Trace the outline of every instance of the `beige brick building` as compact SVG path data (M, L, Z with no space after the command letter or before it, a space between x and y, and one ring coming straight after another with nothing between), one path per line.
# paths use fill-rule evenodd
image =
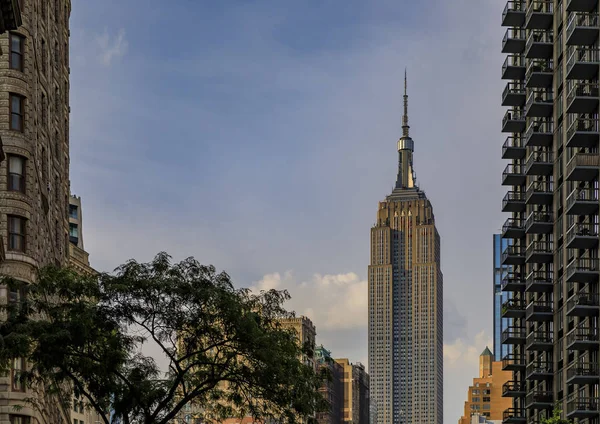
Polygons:
M369 376L366 371L364 365L360 363L353 364L346 358L335 359L335 361L343 367L343 382L344 386L343 405L343 422L346 424L369 424L370 420L370 399Z
M503 385L512 379L512 372L503 370L501 361L494 361L493 353L486 347L480 356L479 361L479 377L473 379L473 384L468 388L467 399L464 405L464 415L458 420L458 424L471 424L473 415L479 415L484 417L488 420L502 422L504 411L512 406L512 400L503 396Z
M0 44L3 54L0 58L0 131L5 157L0 164L0 274L15 277L27 283L35 283L36 268L49 264L65 265L69 260L68 235L69 171L69 20L71 9L71 0L21 0L23 25L16 31L0 36ZM11 372L7 377L0 377L0 424L37 422L42 423L70 423L70 413L55 398L46 399L39 411L24 403L24 399L33 394L13 380ZM6 287L0 287L0 302L18 297L18 293L8 293ZM17 412L14 405L25 405ZM16 361L16 367L24 366Z

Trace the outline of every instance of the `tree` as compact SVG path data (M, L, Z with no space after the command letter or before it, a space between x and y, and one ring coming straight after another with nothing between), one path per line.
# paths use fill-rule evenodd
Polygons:
M557 404L554 408L552 417L544 419L542 419L540 424L572 424L572 421L564 419L561 418L562 410L561 410L559 405Z
M112 273L92 277L79 275L71 270L51 267L40 270L36 284L26 287L11 279L4 281L13 290L27 289L20 302L9 302L5 321L0 324L0 365L7 372L13 358L26 358L32 366L19 375L30 387L73 388L76 396L83 396L94 410L100 413L107 424L110 412L124 423L163 424L172 419L190 402L202 406L204 421L218 420L228 416L251 416L259 420L273 419L283 423L294 423L304 419L310 422L315 413L327 407L318 390L324 377L299 360L304 354L312 354L313 346L300 345L295 334L281 326L280 319L291 316L282 306L289 297L288 292L272 290L255 294L246 289L235 289L227 273L217 273L214 267L201 265L191 257L174 265L167 253L159 253L149 264L130 260ZM147 342L152 343L165 359L165 373L153 358L142 351L141 346Z

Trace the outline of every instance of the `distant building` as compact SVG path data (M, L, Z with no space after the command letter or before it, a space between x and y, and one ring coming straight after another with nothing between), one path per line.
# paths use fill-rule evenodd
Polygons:
M81 198L73 195L71 195L69 199L69 266L70 266L77 271L86 274L92 274L96 272L90 267L89 254L85 251L83 241L83 223L81 202Z
M344 398L343 415L343 422L346 424L369 424L371 407L370 402L370 380L363 364L359 363L354 364L350 363L348 359L343 358L334 360L343 367Z
M479 361L479 377L473 379L473 383L469 388L467 396L467 400L464 405L464 415L459 419L458 424L487 423L487 421L473 421L473 415L479 415L488 420L501 422L503 417L503 412L512 406L512 400L507 397L502 397L503 393L503 385L512 379L512 372L502 370L502 362L498 361L494 361L494 356L487 346L480 356Z
M502 264L502 253L509 245L509 239L502 238L502 234L494 234L493 237L493 300L493 311L494 361L500 361L512 351L512 346L502 344L502 332L512 325L512 318L502 318L502 305L508 301L512 297L512 293L502 290L502 282L508 277L511 266Z
M344 390L344 367L340 364L332 359L331 352L326 349L321 345L315 349L315 355L317 370L326 369L329 371L330 378L327 379L319 390L323 395L329 404L329 411L316 414L319 424L342 424L343 420Z
M503 420L489 420L483 415L476 413L469 417L472 419L468 422L471 424L501 424Z
M308 344L314 347L315 346L316 332L316 328L310 319L304 316L300 316L298 317L282 319L280 321L284 328L290 328L294 330L298 336L299 342L303 345ZM308 365L315 367L316 365L314 356L310 357L304 354L303 358L303 362Z

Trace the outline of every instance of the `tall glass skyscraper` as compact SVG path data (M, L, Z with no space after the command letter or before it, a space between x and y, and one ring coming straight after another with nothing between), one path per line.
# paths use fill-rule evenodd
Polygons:
M494 360L499 361L510 352L510 345L502 345L502 332L511 325L512 318L502 318L502 306L513 294L502 290L502 281L507 275L510 267L507 265L502 265L502 252L506 249L509 244L510 239L502 238L502 234L493 234L493 263L494 267L493 274L493 293L494 299L493 306L494 348Z

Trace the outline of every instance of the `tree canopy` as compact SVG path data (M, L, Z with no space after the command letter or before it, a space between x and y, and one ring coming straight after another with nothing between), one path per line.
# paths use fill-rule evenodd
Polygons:
M561 410L559 405L557 404L554 408L553 412L552 417L547 418L541 420L541 424L572 424L572 421L564 419L561 418L562 410Z
M275 420L282 423L310 422L316 413L328 407L318 390L324 377L299 359L306 354L311 355L314 347L300 344L295 334L281 325L280 319L291 317L282 305L289 297L288 292L272 290L254 294L247 289L236 289L226 272L217 273L213 266L203 266L192 258L174 264L167 253L160 253L148 264L131 260L117 268L114 273L83 277L71 270L51 267L40 270L36 284L24 286L16 280L4 279L11 291L23 292L18 301L8 302L4 321L0 325L0 366L7 372L14 358L26 358L30 366L18 376L31 387L72 387L76 396L83 396L108 424L110 415L124 423L163 424L174 418L188 404L201 405L203 422L234 416L251 416L258 420ZM141 345L149 346L166 360L158 361Z

